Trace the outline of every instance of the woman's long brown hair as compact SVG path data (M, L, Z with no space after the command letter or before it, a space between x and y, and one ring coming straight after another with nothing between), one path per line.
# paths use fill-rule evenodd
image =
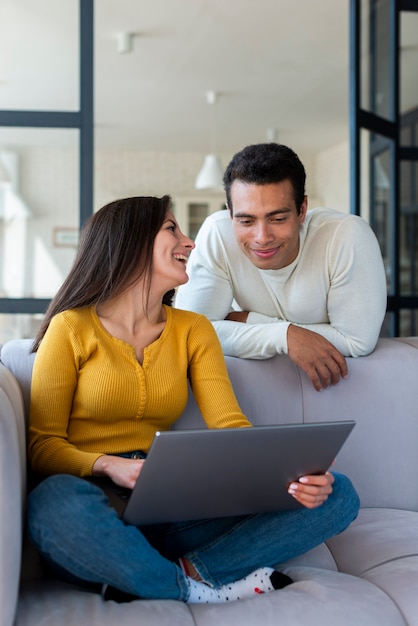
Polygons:
M86 222L82 230L77 253L72 268L55 296L50 303L42 323L32 346L32 352L36 352L53 316L64 310L87 307L105 302L118 295L131 286L141 277L145 277L145 284L149 290L152 273L153 250L155 238L162 225L171 206L171 200L168 195L161 198L149 197L135 197L118 200L105 205ZM170 304L173 291L164 296L163 302Z

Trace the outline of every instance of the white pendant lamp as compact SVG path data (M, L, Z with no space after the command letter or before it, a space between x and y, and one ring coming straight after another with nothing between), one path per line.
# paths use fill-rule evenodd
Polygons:
M214 108L217 98L216 92L212 91L208 91L206 95L208 104L213 106L211 137L212 143L212 152L206 155L203 165L197 176L195 183L195 188L199 190L217 190L221 191L223 188L223 168L219 158L216 154L216 128L214 112Z
M214 154L209 154L205 156L203 165L195 181L195 188L200 190L207 189L217 189L222 190L223 186L223 169L218 156Z

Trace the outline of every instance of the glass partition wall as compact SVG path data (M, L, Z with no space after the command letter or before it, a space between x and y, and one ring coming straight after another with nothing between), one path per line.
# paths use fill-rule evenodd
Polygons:
M53 144L56 139L56 130L16 128L7 132L8 146L0 150L0 163L3 173L3 181L0 185L0 304L0 344L13 337L33 337L50 298L57 291L73 260L76 238L79 229L78 196L79 142L78 132L73 129L58 132L66 134L64 145L52 151L44 142L47 137Z
M418 285L417 217L418 213L417 180L418 147L417 140L418 116L418 84L416 80L416 69L418 65L418 3L407 0L351 0L351 71L350 75L351 109L351 140L352 212L357 213L369 220L379 240L386 270L388 293L388 311L382 331L383 336L400 336L417 335Z
M4 91L0 116L0 344L14 337L33 337L48 303L65 277L72 263L80 226L93 210L93 0L62 0L58 3L48 0L39 0L35 3L27 1L8 4L0 29L6 71L12 78ZM46 110L42 95L47 92L52 95ZM25 109L18 97L23 85L25 92ZM22 55L30 56L30 63L20 63ZM40 35L48 46L37 45Z

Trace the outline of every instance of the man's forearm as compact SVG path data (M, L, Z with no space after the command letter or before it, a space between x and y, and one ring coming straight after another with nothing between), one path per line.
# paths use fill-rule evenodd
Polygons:
M287 353L287 331L289 323L284 321L273 324L251 324L225 320L212 322L218 335L225 355L251 359L266 359L282 353Z
M245 323L238 321L241 312L232 312L233 321L229 319L212 322L218 335L225 355L243 358L260 359L270 358L277 354L287 353L287 331L291 322L274 320L272 317L270 323ZM331 325L332 324L310 324L298 325L305 329L320 335L332 343L343 356L364 356L373 351L378 338L378 328L370 329L367 334L357 334L353 331L351 335L347 335Z

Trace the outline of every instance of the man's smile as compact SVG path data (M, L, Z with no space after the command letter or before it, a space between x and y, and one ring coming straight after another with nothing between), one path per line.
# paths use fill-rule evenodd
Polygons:
M251 248L251 252L257 256L264 259L268 259L276 255L279 250L280 250L281 246L278 246L274 248L264 249L259 249Z

